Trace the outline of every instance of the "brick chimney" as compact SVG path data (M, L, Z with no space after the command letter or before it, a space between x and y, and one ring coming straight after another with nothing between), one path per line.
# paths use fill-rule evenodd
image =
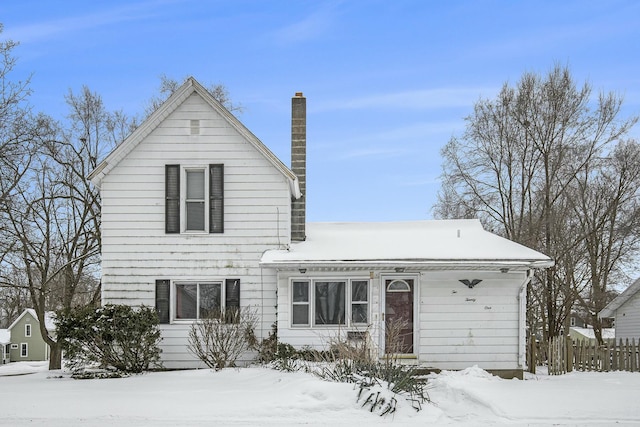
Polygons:
M306 223L306 99L301 92L297 92L292 99L291 147L291 168L294 174L298 177L301 194L300 198L291 202L291 241L304 241L306 238L305 221Z

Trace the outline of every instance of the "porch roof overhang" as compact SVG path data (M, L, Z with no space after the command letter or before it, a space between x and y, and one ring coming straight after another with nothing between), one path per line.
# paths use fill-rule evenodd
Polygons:
M484 230L478 220L438 220L388 223L307 223L307 240L293 243L287 249L265 251L261 259L260 266L282 270L304 269L323 270L349 269L354 270L384 270L403 269L407 271L452 269L486 270L517 269L541 269L553 266L554 262L551 258L539 252Z
M336 271L359 270L393 270L402 269L402 271L424 271L447 270L482 270L486 271L495 270L523 270L548 268L554 265L553 261L525 260L512 260L508 261L502 260L314 260L301 260L295 261L261 262L261 267L273 268L279 271L305 269L313 271Z

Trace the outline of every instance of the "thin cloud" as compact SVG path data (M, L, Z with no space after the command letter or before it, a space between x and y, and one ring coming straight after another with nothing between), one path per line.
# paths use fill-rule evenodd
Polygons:
M482 58L495 57L499 58L512 57L530 57L536 54L547 52L555 47L562 47L577 44L590 44L589 41L598 44L609 38L616 38L626 35L633 36L637 29L637 17L639 8L636 3L626 7L613 8L604 3L595 2L585 5L587 18L583 19L577 16L572 21L538 26L533 27L517 36L502 37L494 42L481 45L468 45L466 53L459 53L467 58ZM565 5L564 9L569 9L574 6Z
M443 144L452 135L464 129L465 123L462 118L458 121L434 121L414 123L406 126L396 127L386 131L381 131L361 134L350 138L348 137L341 140L343 145L355 145L363 143L368 143L387 144L392 143L396 144L400 141L428 141L436 139Z
M329 33L334 24L336 7L332 3L329 6L320 8L309 15L291 24L285 26L271 33L271 36L276 43L282 45L289 45L296 44L313 40L320 39Z
M4 36L8 39L16 40L23 44L36 42L43 39L48 39L82 32L89 29L106 26L122 22L144 20L157 15L158 8L164 5L180 2L180 0L155 0L129 6L107 9L93 13L48 21L39 22L21 26L11 27L5 27Z
M448 108L471 107L480 97L490 93L496 93L499 88L491 87L460 87L458 88L444 88L415 90L392 93L380 94L356 98L337 100L321 104L314 110L319 111L352 110L371 109L433 109Z
M373 147L371 148L367 148L352 150L343 154L344 155L338 156L343 160L368 157L386 157L384 158L395 157L404 155L408 152L404 149L390 148L379 148Z

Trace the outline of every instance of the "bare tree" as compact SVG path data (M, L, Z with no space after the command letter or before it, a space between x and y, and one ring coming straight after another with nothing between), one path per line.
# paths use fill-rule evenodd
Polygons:
M43 115L33 115L27 100L32 92L29 87L30 77L23 81L15 81L11 77L16 61L12 50L19 44L10 40L0 41L0 298L2 302L3 314L7 320L11 320L24 309L32 305L28 293L27 273L24 267L15 264L16 255L20 250L20 241L14 233L13 213L22 205L18 194L21 188L25 188L37 157L37 151L40 144L50 136L50 118ZM3 27L0 23L0 34Z
M597 314L608 304L611 298L609 287L612 277L619 279L624 276L623 268L634 261L633 256L637 251L640 240L640 153L640 146L635 140L620 142L607 157L595 159L592 166L584 170L576 181L576 191L571 193L575 220L583 237L580 247L580 252L586 255L581 266L585 270L583 283L589 286L578 288L577 297L581 307L588 313L598 341L602 343L602 324Z
M7 200L12 191L28 171L35 151L34 134L38 132L37 123L32 116L28 101L31 91L29 87L30 79L22 81L15 81L10 78L16 63L13 51L18 44L11 40L0 40L0 201ZM0 272L4 266L2 262L7 252L11 250L13 242L4 232L7 226L7 218L0 214ZM0 35L4 27L0 23Z
M23 272L14 270L6 273L12 286L0 286L0 328L7 328L25 309L30 307L29 296Z
M149 100L145 110L145 115L148 116L161 106L180 86L180 84L177 79L170 78L163 74L160 77L160 81L159 94L154 96ZM209 93L229 111L236 114L241 113L245 109L242 105L233 102L227 89L223 84L215 84L211 83L206 88Z
M123 136L120 129L128 129L126 118L122 113L108 113L98 95L84 87L78 96L70 91L66 99L70 109L68 125L66 129L51 120L40 122L48 124L47 137L34 142L38 150L22 180L13 189L10 196L0 204L0 210L8 220L7 232L14 244L4 261L14 269L24 271L31 304L35 310L40 321L42 335L51 349L50 369L60 368L60 348L54 336L50 335L44 326L44 313L49 310L64 309L79 305L99 303L100 294L99 277L100 245L100 203L99 194L86 177L97 165L97 159L116 145Z
M511 239L541 251L555 259L556 267L537 274L528 291L531 300L540 305L538 310L530 309L530 313L539 315L546 337L559 334L576 298L576 280L583 271L576 267L582 262L576 254L583 238L580 226L572 221L571 216L575 214L570 197L580 178L595 160L600 157L638 121L636 116L622 121L618 117L623 99L613 94L601 94L595 104L591 103L591 87L587 84L577 86L567 68L555 65L545 77L526 72L513 88L506 83L495 100L481 100L476 103L473 114L468 117L466 130L460 138L453 137L443 149L443 183L434 212L438 217L478 216L488 228Z

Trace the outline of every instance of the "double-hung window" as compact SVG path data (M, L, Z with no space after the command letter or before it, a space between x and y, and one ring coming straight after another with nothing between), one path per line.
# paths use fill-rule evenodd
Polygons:
M292 280L291 287L292 296L291 300L292 326L336 326L341 325L354 326L360 324L367 324L369 317L369 281L362 279L325 279L299 280Z
M25 324L25 337L31 337L32 333L32 328L31 324Z
M310 285L309 281L292 281L292 323L295 325L309 325L310 303L310 296L309 289Z
M21 343L20 352L20 356L23 357L28 357L28 343Z
M186 192L185 204L186 222L185 231L205 231L206 222L205 217L205 169L188 169L185 171L186 179Z
M368 323L368 296L369 280L351 280L351 321L355 324L364 324Z
M165 233L196 232L222 233L224 229L224 166L220 164L212 164L207 166L181 167L181 165L165 165Z

